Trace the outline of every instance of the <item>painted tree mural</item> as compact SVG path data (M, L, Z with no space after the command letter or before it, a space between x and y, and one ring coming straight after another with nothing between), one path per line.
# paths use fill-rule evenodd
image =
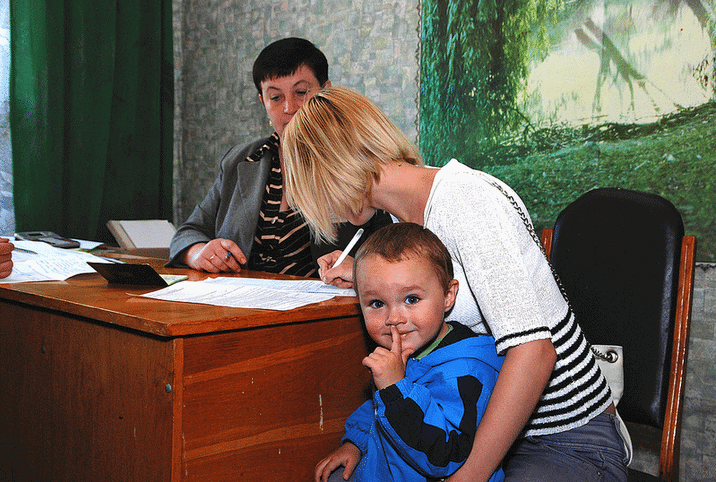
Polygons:
M716 66L716 1L706 0L427 0L423 1L420 106L420 148L427 163L440 166L453 157L501 177L517 189L529 207L537 227L551 225L560 210L583 192L598 186L614 186L654 192L672 201L683 214L688 232L699 237L697 260L716 261L716 159Z

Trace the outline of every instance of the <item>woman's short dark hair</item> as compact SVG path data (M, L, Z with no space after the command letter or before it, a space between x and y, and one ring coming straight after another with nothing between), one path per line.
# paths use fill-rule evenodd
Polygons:
M255 61L253 67L253 79L260 96L262 93L261 84L264 80L289 76L296 72L300 67L305 65L312 71L322 87L328 79L328 63L324 54L310 41L300 38L291 37L275 41L263 49Z

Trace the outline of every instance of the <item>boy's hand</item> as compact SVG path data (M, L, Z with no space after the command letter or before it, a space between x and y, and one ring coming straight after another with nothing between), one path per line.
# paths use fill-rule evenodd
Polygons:
M413 352L412 348L403 350L401 337L396 326L391 325L391 330L392 344L390 350L379 346L373 352L363 359L362 364L367 367L371 371L376 388L380 390L398 382L405 377L406 364L409 357Z
M316 465L315 474L315 482L326 482L333 471L342 466L344 467L342 476L344 480L348 480L360 461L362 456L360 451L357 446L350 442L346 442L339 448L334 451Z

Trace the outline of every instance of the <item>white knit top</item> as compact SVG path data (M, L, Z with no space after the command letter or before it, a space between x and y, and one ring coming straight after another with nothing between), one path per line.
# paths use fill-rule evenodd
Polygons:
M516 201L527 217L527 210L517 194L505 184L490 175L470 168L453 159L436 174L425 211L424 225L438 236L450 251L459 288L456 303L446 319L460 321L479 333L489 333L495 338L497 353L503 353L510 347L540 339L551 339L557 354L557 361L548 385L522 436L557 433L583 425L606 409L612 401L609 387L599 369L582 332L559 289L544 255L526 227L522 218L507 196L497 188L496 183Z

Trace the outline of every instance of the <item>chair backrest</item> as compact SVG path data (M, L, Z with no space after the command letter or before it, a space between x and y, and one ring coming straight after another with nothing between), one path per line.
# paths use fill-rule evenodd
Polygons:
M669 384L681 249L684 230L680 214L670 202L660 196L622 189L600 188L584 194L562 211L556 221L551 249L551 260L561 280L577 318L590 343L621 345L624 349L624 393L619 405L619 412L625 420L663 428Z

